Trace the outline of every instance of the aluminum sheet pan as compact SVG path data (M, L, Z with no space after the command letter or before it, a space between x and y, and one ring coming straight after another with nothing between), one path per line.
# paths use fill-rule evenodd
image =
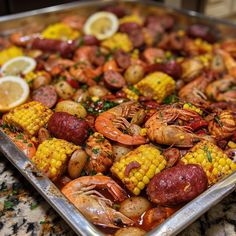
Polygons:
M192 11L181 10L161 5L152 1L134 1L130 0L118 1L107 1L93 1L65 4L28 12L8 16L0 17L0 35L7 35L15 31L20 31L27 32L35 30L39 30L38 26L48 24L57 21L63 16L70 14L76 14L87 15L93 13L100 7L109 4L118 4L125 5L126 8L131 9L135 8L139 10L144 14L150 13L165 14L167 13L173 15L179 23L179 28L184 28L188 25L196 22L206 24L217 27L223 36L232 37L236 37L236 25L225 21L207 17ZM93 236L98 235L104 235L97 228L87 221L77 209L71 204L68 201L50 180L36 169L31 162L15 145L0 128L0 150L21 173L62 217L78 235ZM162 224L148 233L147 236L170 236L178 234L180 232L204 213L230 193L236 189L236 172L222 180L213 186L196 198L187 204L170 217Z

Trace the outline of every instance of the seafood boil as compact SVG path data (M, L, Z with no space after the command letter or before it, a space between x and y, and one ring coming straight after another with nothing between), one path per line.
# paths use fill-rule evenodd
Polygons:
M0 38L0 121L1 129L32 162L36 167L55 183L67 199L92 223L108 235L143 235L158 226L179 209L222 179L236 170L235 156L236 144L236 39L224 40L219 38L215 30L201 24L193 24L184 29L180 29L171 15L142 14L142 12L128 10L121 6L107 6L88 16L72 15L64 16L58 21L34 30L15 32Z

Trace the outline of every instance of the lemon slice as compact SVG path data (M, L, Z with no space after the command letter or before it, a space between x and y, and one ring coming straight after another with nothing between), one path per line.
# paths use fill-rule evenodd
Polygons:
M2 66L1 71L3 75L15 75L26 74L30 72L31 71L33 71L36 66L36 62L33 58L24 56L18 56L20 57L16 57L8 61Z
M3 112L7 111L25 102L29 95L29 87L26 81L23 79L19 77L13 76L7 76L0 78L0 111Z
M113 13L105 12L99 12L90 16L85 23L84 28L84 33L89 35L93 35L97 37L97 39L102 40L111 37L118 29L119 25L119 21L117 17Z

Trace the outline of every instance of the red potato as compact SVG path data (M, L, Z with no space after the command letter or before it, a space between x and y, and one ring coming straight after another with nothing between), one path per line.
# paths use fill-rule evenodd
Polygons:
M178 165L169 169L163 171L154 176L148 185L147 189L147 193L151 201L162 206L172 206L176 205L190 201L207 189L208 184L208 180L206 174L200 165L191 164L187 165Z
M52 135L58 138L64 139L70 142L72 142L78 145L82 145L87 137L88 137L88 134L89 126L86 121L76 118L76 117L65 112L55 112L50 118L48 124L48 129Z

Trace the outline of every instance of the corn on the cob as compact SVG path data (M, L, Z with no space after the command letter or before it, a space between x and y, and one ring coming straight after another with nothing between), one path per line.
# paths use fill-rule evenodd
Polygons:
M212 52L212 48L213 48L211 44L210 44L206 41L203 40L199 38L197 38L196 40L195 38L194 44L197 46L200 51L201 51L210 52L208 53Z
M131 51L133 47L132 43L129 38L127 34L121 33L116 33L111 37L103 41L102 42L101 44L102 46L111 50L119 49L123 49L125 52L129 52Z
M19 56L22 56L23 54L22 49L15 46L11 46L13 47L10 47L0 52L0 65L1 65L8 61L9 60Z
M17 107L4 116L3 119L5 123L16 127L22 130L27 134L30 136L32 136L36 134L40 128L44 126L48 121L50 117L53 113L50 109L38 102L34 101L22 105L18 107Z
M160 171L164 169L167 163L164 157L156 147L146 144L148 145L142 145L127 154L121 158L118 162L114 163L111 169L112 173L119 178L132 193L138 196L143 188L148 184L155 174L159 173Z
M169 95L174 91L175 87L175 81L168 75L164 73L160 72L155 72L148 75L134 86L139 90L139 91L142 95L151 97L155 100L159 101L159 102L163 101L164 98Z
M80 33L78 31L74 30L68 26L63 23L55 23L57 24L49 25L42 33L42 37L50 39L70 40L72 40L79 37L80 35Z
M182 161L186 164L198 164L202 166L208 177L208 181L210 185L214 184L215 183L221 178L231 173L235 170L236 170L236 165L219 147L212 143L207 141L201 141L192 148L182 159Z
M203 111L199 108L195 106L190 103L186 103L183 105L183 109L197 112L198 114L202 115Z
M143 20L140 16L136 15L128 15L130 16L126 16L120 19L119 22L120 24L127 23L131 23L133 22L138 24L141 25L143 24Z
M46 77L48 76L46 72L45 71L41 71L33 72L32 71L28 73L24 76L24 80L25 79L27 83L31 85L31 84L33 81L34 80L38 77Z
M139 97L136 93L128 88L124 88L123 90L125 93L128 99L132 100L137 101Z
M231 148L234 149L236 149L236 143L232 141L229 141L227 145Z
M47 174L48 177L54 181L62 174L63 174L65 167L69 158L74 151L81 148L77 146L64 140L60 139L52 138L54 139L46 140L38 146L36 153L32 160L39 170L40 170Z

